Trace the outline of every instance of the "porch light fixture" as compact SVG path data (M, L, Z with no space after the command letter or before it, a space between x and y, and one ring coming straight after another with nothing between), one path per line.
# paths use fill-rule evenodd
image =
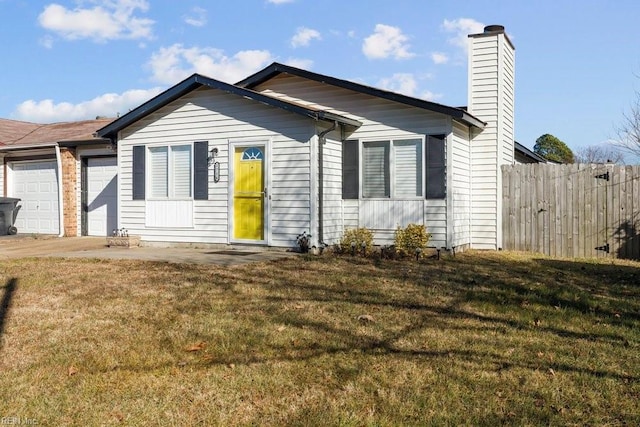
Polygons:
M220 178L220 163L216 161L215 162L215 157L218 153L218 149L219 148L215 147L209 151L209 155L207 159L208 166L211 167L213 164L213 172L214 182L219 182Z
M208 166L212 166L213 165L215 161L215 157L218 153L218 149L216 146L209 151L209 155L207 159L208 165Z

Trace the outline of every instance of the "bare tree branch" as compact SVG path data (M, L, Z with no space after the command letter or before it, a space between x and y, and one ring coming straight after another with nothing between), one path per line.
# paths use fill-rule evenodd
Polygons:
M595 145L591 145L580 149L575 153L576 163L585 163L589 164L596 163L609 163L624 164L625 162L624 154L617 146Z
M636 92L635 100L632 104L628 112L624 112L622 122L616 129L616 133L618 138L615 142L616 145L625 150L637 156L640 156L640 92Z

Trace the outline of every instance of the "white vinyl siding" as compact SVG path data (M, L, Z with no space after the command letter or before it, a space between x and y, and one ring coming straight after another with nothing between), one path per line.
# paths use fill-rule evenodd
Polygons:
M323 212L322 216L323 226L323 233L322 238L325 244L333 244L338 243L342 235L343 225L342 184L342 144L339 133L335 132L331 134L331 139L328 138L323 146L323 151L322 155L323 165L322 175L323 177Z
M451 131L451 122L447 116L322 83L312 81L296 76L281 74L257 87L256 90L304 105L317 107L361 121L363 125L349 133L347 139L366 141L376 141L396 139L423 139L425 135L449 135ZM447 215L446 199L418 199L414 196L394 200L356 199L342 201L343 228L368 227L374 231L376 244L391 244L396 227L410 221L425 224L431 236L428 246L439 247L446 247ZM359 158L362 165L363 152ZM424 194L424 187L419 191ZM422 160L424 151L420 153ZM361 175L361 189L363 184Z
M501 245L502 210L501 205L501 164L512 164L514 147L513 133L514 53L512 47L504 34L484 34L470 38L469 69L469 95L468 106L470 113L487 123L485 129L473 138L471 146L471 194L472 218L471 223L472 247L480 249L499 249Z
M448 219L450 239L450 246L455 247L467 246L471 244L471 178L470 170L471 157L471 149L468 136L469 132L468 128L459 124L454 124L452 139L452 143L449 148L447 158L450 159L447 164L449 172L447 176L448 181L447 186L450 190L447 194L448 200L452 207L448 212Z
M296 235L310 228L310 170L311 158L309 141L315 130L314 122L309 119L272 107L214 89L200 88L158 110L121 132L119 143L120 165L120 226L128 229L130 233L140 235L144 241L153 242L229 244L229 141L270 141L270 152L265 164L271 170L271 185L268 189L270 213L268 221L269 245L294 248ZM150 224L167 224L168 220L158 217L153 222L145 223L149 200L132 200L132 146L191 145L195 141L209 141L209 149L218 148L215 159L220 168L219 181L214 182L213 165L208 170L208 200L190 200L189 204L156 206L158 212L164 208L165 212L180 216L173 225L156 227Z

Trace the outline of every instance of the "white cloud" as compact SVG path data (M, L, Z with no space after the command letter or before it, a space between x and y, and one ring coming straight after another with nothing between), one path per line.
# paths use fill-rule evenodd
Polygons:
M449 61L449 57L446 53L438 52L433 52L431 55L431 59L432 59L434 63L438 65L445 64Z
M53 47L54 39L50 35L46 35L39 40L40 45L41 45L47 49L51 49Z
M415 74L407 73L395 73L390 77L379 80L377 86L383 89L414 97L430 100L434 100L441 97L442 95L434 93L430 91L419 91L419 81L423 78L416 78Z
M403 34L400 28L377 23L374 33L364 39L362 50L366 57L370 59L382 59L390 57L397 59L407 59L416 56L409 51L410 47L408 43L409 38Z
M146 0L96 0L94 8L82 8L68 9L61 5L54 3L47 5L38 18L39 23L42 27L55 33L68 40L87 39L103 42L108 40L123 39L151 39L154 20L133 16L137 10L144 12L148 11L149 5Z
M51 98L39 101L31 100L25 101L18 105L12 115L15 119L39 123L46 123L92 119L98 116L116 117L117 114L123 114L145 102L162 91L162 88L158 87L146 90L130 90L121 94L109 93L101 95L91 100L75 104L67 102L55 103Z
M450 21L445 19L442 26L445 31L451 33L456 33L452 37L448 39L449 43L462 49L466 52L468 52L469 41L468 40L468 35L482 33L486 24L481 23L470 18L460 18Z
M310 59L293 58L289 58L284 62L286 65L290 65L290 66L302 69L309 70L313 67L314 63L314 61Z
M194 73L198 73L227 82L233 83L259 70L273 60L271 53L265 50L253 50L241 51L231 56L226 56L222 50L208 47L195 47L187 48L180 44L175 44L168 47L164 47L153 54L148 64L151 69L153 81L164 84L174 84Z
M200 27L204 26L207 22L207 11L200 7L193 7L190 14L184 17L184 21L189 25L196 27Z
M303 46L308 46L311 41L315 39L321 40L321 34L316 30L304 27L299 27L296 32L296 33L292 38L290 42L291 46L295 48Z
M269 3L277 5L283 4L290 3L294 2L296 0L267 0L267 3Z

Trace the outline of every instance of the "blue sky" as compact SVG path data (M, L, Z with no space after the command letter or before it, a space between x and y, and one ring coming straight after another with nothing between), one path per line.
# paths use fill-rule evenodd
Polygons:
M361 1L256 0L218 1L94 0L72 1L0 0L0 53L3 65L0 77L0 117L37 122L78 120L126 112L195 71L228 82L235 82L276 61L458 107L467 104L467 61L465 49L466 34L480 32L485 24L503 24L516 47L516 140L531 148L538 136L549 132L564 141L573 149L599 144L615 136L615 129L640 89L640 2L627 0L609 1L433 1L429 0Z

